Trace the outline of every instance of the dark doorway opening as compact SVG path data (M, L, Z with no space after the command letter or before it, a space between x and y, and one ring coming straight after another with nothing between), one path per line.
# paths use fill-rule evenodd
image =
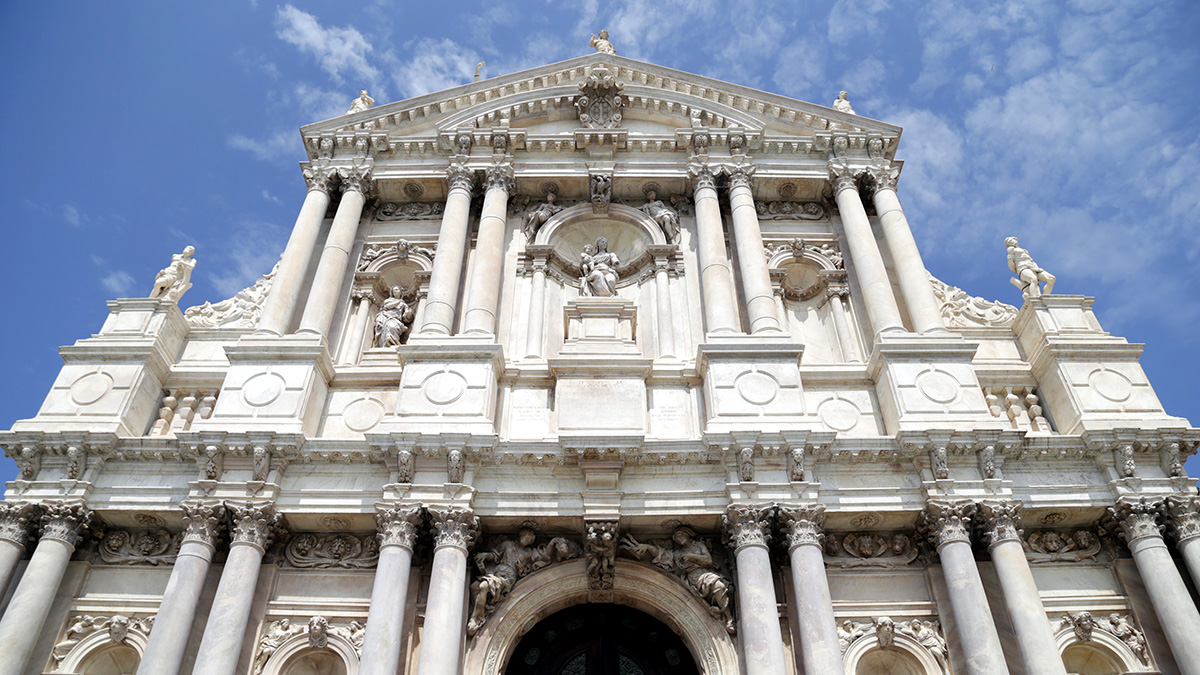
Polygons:
M683 641L667 626L653 617L632 608L611 604L581 604L562 610L542 620L522 638L508 663L505 675L698 675L697 666Z

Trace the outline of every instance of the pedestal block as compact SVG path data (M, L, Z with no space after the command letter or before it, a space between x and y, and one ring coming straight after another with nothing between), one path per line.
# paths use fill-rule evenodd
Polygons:
M495 429L498 378L504 362L501 346L476 339L442 338L437 344L413 342L397 348L403 368L394 425L390 421L380 426L382 430L419 430L425 433L447 431L493 433Z
M697 360L699 373L703 379L706 411L706 428L708 432L744 429L763 430L769 427L793 426L797 424L811 424L811 420L804 420L805 409L803 391L798 367L804 348L801 344L764 341L760 338L745 338L738 340L723 340L719 343L706 343L699 346Z

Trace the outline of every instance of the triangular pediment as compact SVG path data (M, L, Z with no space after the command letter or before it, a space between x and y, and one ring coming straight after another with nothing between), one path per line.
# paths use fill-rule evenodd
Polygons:
M301 128L310 159L338 149L369 146L375 151L406 155L433 154L452 149L455 137L463 133L477 134L476 141L486 143L491 129L502 125L514 131L514 150L559 150L580 126L574 102L588 73L599 66L607 69L622 85L626 102L620 127L627 132L626 147L631 150L669 151L679 149L684 140L678 130L700 127L712 130L714 145L721 145L731 129L743 134L750 149L781 153L827 153L832 133L848 136L851 146L864 147L870 137L882 139L886 157L892 157L902 129L897 126L795 99L615 55L596 53L372 108Z

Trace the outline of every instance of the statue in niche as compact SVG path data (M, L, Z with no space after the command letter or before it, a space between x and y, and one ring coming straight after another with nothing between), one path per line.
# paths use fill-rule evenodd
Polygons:
M554 192L548 192L546 195L546 201L528 212L525 216L525 222L523 230L527 241L532 241L541 227L554 215L562 210L564 207L555 203L556 196Z
M353 114L367 109L375 104L375 100L368 95L368 91L364 89L365 90L360 90L359 96L354 100L346 114Z
M602 29L598 37L592 33L589 46L594 47L597 53L611 54L616 55L615 48L609 40L609 34L607 30Z
M646 193L648 202L639 209L651 217L662 229L668 241L673 244L678 243L680 232L678 215L676 211L665 205L662 201L657 199L656 191L651 190Z
M834 110L844 113L854 115L856 114L847 98L849 92L842 90L838 95L832 106Z
M269 625L259 643L259 650L254 663L254 675L260 675L273 654L288 640L292 637L307 632L307 627L303 625L293 625L290 619L284 618L273 622Z
M618 258L615 254L608 251L608 240L604 237L599 237L596 242L595 246L585 244L581 259L580 267L582 272L581 281L581 295L588 297L611 297L616 295L616 284L618 277L616 270L620 263Z
M403 289L395 285L391 290L391 297L383 301L382 305L376 316L374 330L374 346L381 348L391 347L403 344L410 330L414 317L414 310L403 298Z
M183 250L181 254L173 254L171 263L157 274L154 283L154 287L149 296L151 298L160 298L172 303L178 303L184 293L193 286L190 281L191 274L196 264L196 260L192 257L195 251L194 246L188 245Z
M708 604L710 614L721 622L728 633L733 634L736 630L731 614L730 606L732 595L731 585L718 571L707 545L696 536L694 531L684 525L676 529L671 540L656 540L646 544L641 543L628 534L622 541L622 547L638 560L648 561L660 568L683 579L687 586Z
M520 527L516 541L506 538L497 543L492 550L478 553L473 558L480 575L471 587L474 598L474 605L467 626L467 633L473 636L482 626L495 607L506 598L514 585L519 579L541 568L581 556L582 548L577 544L561 537L554 538L544 545L535 546L536 532L533 523L526 523Z
M1026 250L1020 247L1016 237L1007 237L1005 241L1008 265L1017 277L1009 281L1022 290L1024 297L1038 297L1052 292L1056 277L1037 265ZM1044 290L1039 284L1045 283Z

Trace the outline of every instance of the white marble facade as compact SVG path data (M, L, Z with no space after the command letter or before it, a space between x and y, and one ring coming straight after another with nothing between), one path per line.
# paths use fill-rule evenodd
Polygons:
M1012 264L1027 293L1020 308L980 299L928 275L897 196L899 127L855 115L844 94L831 109L620 57L602 33L594 54L401 102L373 106L365 92L345 116L302 128L308 192L279 265L255 285L226 301L181 311L176 303L192 270L186 254L153 298L113 300L101 331L62 349L65 364L37 416L0 433L0 443L21 468L0 505L0 675L50 673L170 675L485 674L540 672L509 661L540 620L575 604L620 605L667 624L688 650L671 658L706 675L1200 673L1200 620L1193 590L1200 573L1200 503L1181 462L1200 445L1200 431L1165 413L1137 361L1142 347L1103 331L1087 297L1031 292L1048 279L1026 253Z

